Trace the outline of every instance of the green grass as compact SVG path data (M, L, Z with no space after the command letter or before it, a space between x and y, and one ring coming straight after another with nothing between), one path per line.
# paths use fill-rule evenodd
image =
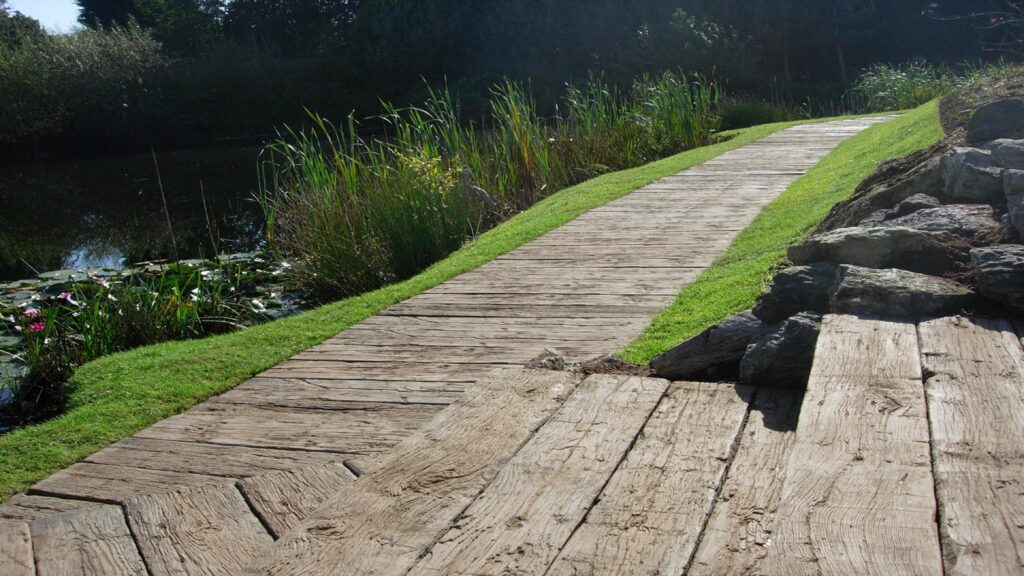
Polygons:
M591 210L650 183L798 123L783 123L755 127L730 133L731 140L679 154L645 166L599 177L555 194L490 231L413 279L325 306L303 314L231 334L200 340L166 343L108 356L80 367L70 384L67 410L63 416L0 436L0 500L22 491L31 484L147 426L227 390L299 352L317 344L381 310L479 266Z
M724 254L693 283L685 287L673 304L659 315L648 330L624 350L623 358L638 363L647 363L654 357L735 313L751 308L764 290L774 271L784 263L788 246L803 238L820 223L834 205L852 194L856 186L884 161L906 155L935 143L944 137L938 114L937 99L892 121L875 126L846 141L763 210L748 228L742 231Z

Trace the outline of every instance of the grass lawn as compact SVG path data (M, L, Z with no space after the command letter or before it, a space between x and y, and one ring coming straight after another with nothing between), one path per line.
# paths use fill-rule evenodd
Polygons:
M410 280L316 309L310 312L231 334L202 340L166 343L106 357L80 367L69 386L68 410L61 417L0 436L0 500L20 492L33 483L149 425L225 391L297 353L319 343L383 309L481 265L591 210L653 182L798 123L780 123L735 131L729 141L683 153L642 167L609 174L557 193L478 238L458 252ZM764 273L758 273L756 289L760 289Z
M623 358L644 365L655 356L734 314L752 307L776 269L785 262L787 247L805 237L827 214L834 205L852 194L856 186L884 161L906 155L936 143L944 137L938 114L938 101L933 101L892 121L875 126L846 141L763 210L748 228L742 231L724 254L693 283L685 287L672 305L660 314L645 333L624 350Z

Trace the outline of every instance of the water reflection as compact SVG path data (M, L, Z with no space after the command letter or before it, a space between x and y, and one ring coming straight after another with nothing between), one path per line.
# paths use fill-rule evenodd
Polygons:
M33 269L40 271L77 267L114 266L154 259L208 257L215 252L251 251L261 243L261 222L251 194L256 190L258 147L196 150L157 154L171 225L169 229L152 156L147 154L82 161L0 167L0 280L11 280L34 275Z

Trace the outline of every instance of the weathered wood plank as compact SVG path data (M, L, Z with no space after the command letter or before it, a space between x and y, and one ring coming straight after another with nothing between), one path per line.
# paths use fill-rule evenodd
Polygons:
M363 380L462 382L472 381L494 370L509 367L502 364L418 364L414 366L403 364L383 365L379 363L339 362L325 362L289 360L260 374L265 377L280 378Z
M119 576L123 575L142 576L148 573L125 522L122 510L118 507L107 506L44 517L33 522L30 528L38 576Z
M932 448L946 574L967 574L1007 575L1024 573L1024 350L1010 322L956 317L922 323L919 328L923 363L929 376L926 385L932 434Z
M375 409L336 411L269 408L214 402L207 402L180 415L167 419L140 432L137 437L240 446L255 446L265 448L310 450L354 454L377 453L393 446L431 419L441 406L381 404Z
M118 465L96 464L84 462L78 463L39 482L30 488L29 493L34 495L53 496L87 499L110 504L118 504L127 498L143 494L171 491L182 486L222 483L228 480L221 477L163 470L151 470Z
M668 387L668 381L617 376L592 376L583 382L561 408L500 471L495 479L466 510L460 519L437 542L409 574L424 575L543 574L597 498Z
M355 477L343 463L339 462L334 464L306 467L291 471L266 474L241 480L238 484L240 490L268 527L275 538L294 528L332 496L354 481Z
M711 383L674 383L644 428L639 440L616 471L582 524L562 549L550 570L551 574L595 575L682 574L697 544L731 458L733 446L743 425L754 389Z
M20 521L28 523L42 517L70 511L107 505L89 501L19 494L12 497L0 505L0 520Z
M23 522L0 521L0 574L7 576L35 576L35 571L30 533L28 524Z
M493 478L499 466L513 456L534 431L554 413L578 382L578 377L567 373L507 369L491 375L426 426L380 460L345 491L332 498L295 529L282 537L271 551L245 573L252 574L400 574L407 570Z
M540 305L527 307L519 305L505 304L476 304L468 303L460 305L455 304L404 302L390 307L381 313L382 315L407 316L473 317L478 318L501 317L523 317L539 315L555 318L603 318L607 317L624 318L650 318L664 307L658 304L586 305Z
M940 574L941 566L929 448L929 436L915 325L857 318L849 316L827 316L824 321L792 451L787 467L781 503L776 517L777 535L763 566L763 574L786 576L801 574Z
M775 530L775 518L781 497L784 474L794 440L803 393L795 390L762 388L758 390L739 445L701 540L701 544L687 573L691 576L730 576L740 574L757 574L773 538Z
M235 576L240 568L274 541L250 509L235 486L198 486L169 494L140 496L125 502L124 509L141 551L153 576L191 574Z
M255 378L216 398L218 403L232 403L266 407L287 407L313 409L338 409L355 404L423 404L445 406L459 397L465 391L465 385L429 383L378 382L365 382L379 384L396 384L392 387L375 386L377 387L358 386L359 381L351 382L334 380L319 382L299 379L284 380L268 378ZM356 384L351 386L334 386L349 383ZM421 386L421 384L435 384L435 386Z

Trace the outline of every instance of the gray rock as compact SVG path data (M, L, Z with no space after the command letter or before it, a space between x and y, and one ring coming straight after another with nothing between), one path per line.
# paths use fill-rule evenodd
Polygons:
M1004 174L1004 190L1007 202L1006 227L1007 236L1011 239L1019 239L1024 240L1024 170L1007 170Z
M897 269L878 270L854 266L842 265L839 271L839 279L831 299L830 308L833 313L867 316L888 316L914 318L941 316L958 313L973 303L975 294L968 288L950 280Z
M1024 138L1024 99L1018 98L1009 98L994 102L980 108L973 114L966 127L966 139L968 143L973 145L1000 139L1019 139Z
M955 148L941 158L941 169L944 195L949 198L962 201L999 202L1002 198L1002 169L996 162L989 151L975 148Z
M986 146L992 153L992 156L995 162L1004 169L1024 169L1024 140L999 139Z
M753 312L756 317L768 324L775 324L803 311L828 312L831 292L835 283L838 265L831 262L819 262L806 266L789 267L775 275L770 289L759 301Z
M740 378L743 383L756 386L768 386L786 388L805 389L812 366L822 318L819 314L807 312L799 314L780 323L749 345L740 365Z
M1018 311L1024 311L1024 245L1014 244L1003 245L971 250L971 258L978 271L977 276L979 292L985 296L1008 305Z
M815 262L828 261L872 268L896 268L928 274L944 274L952 271L968 261L968 255L941 241L946 235L939 233L934 233L911 228L890 226L873 228L845 228L814 236L804 243L792 246L787 253L793 264L804 265Z
M672 380L715 378L737 373L741 361L749 344L769 329L749 311L734 316L690 339L657 357L651 362L651 366L660 377Z
M864 227L874 227L890 218L890 211L885 209L881 209L872 213L857 224L857 226Z
M937 198L933 196L925 194L916 194L901 202L888 213L887 220L902 217L923 209L936 208L942 206L942 202Z
M954 204L916 211L906 216L889 220L879 224L883 227L903 227L932 232L944 232L973 246L988 245L997 242L1001 234L1001 225L992 206L981 204Z

